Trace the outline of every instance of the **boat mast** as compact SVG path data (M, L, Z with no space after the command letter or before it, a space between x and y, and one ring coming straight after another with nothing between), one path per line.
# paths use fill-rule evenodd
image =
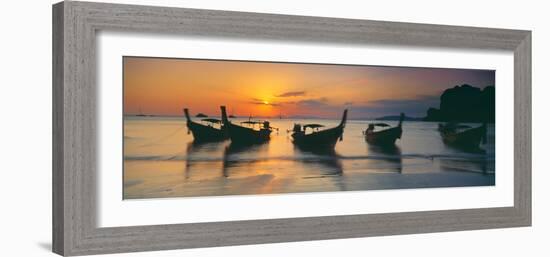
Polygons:
M220 107L222 114L222 121L223 125L225 125L230 124L230 123L227 117L226 111L226 107L224 106L220 106Z
M183 108L185 109L183 110L186 118L189 123L191 120L188 109L187 108Z

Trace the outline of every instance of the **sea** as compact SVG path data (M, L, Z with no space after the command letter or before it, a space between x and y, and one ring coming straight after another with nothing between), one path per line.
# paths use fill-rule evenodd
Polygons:
M395 147L383 148L370 145L366 142L363 132L371 122L383 122L393 126L397 125L397 121L348 120L341 141L337 142L334 153L324 154L302 151L293 145L290 131L295 123L306 124L321 124L329 128L337 125L340 120L318 119L270 119L271 126L278 129L272 132L270 141L264 144L235 149L228 140L222 142L201 144L193 143L193 136L187 129L184 117L124 116L124 160L123 175L124 185L123 196L125 200L155 198L297 193L369 190L388 190L426 188L474 186L495 186L495 133L494 124L488 124L488 142L475 150L457 149L444 144L438 131L436 122L404 121L402 138L397 140ZM235 125L247 119L231 119ZM481 124L468 124L475 127Z

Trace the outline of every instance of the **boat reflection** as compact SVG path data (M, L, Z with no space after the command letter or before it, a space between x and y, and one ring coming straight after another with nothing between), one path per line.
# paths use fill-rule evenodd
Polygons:
M440 168L445 171L464 172L477 173L486 175L490 174L494 174L495 164L494 160L481 157L479 158L444 158L440 159L439 164Z
M244 171L254 171L254 169L258 164L266 161L265 155L268 148L268 144L240 144L230 143L225 149L223 153L222 175L227 178L230 174L230 169L240 168L239 170L243 170L242 168L245 168Z
M316 150L310 149L305 149L301 147L297 146L294 149L295 156L301 156L295 159L308 166L319 166L317 177L339 176L343 176L343 169L341 161L341 157L338 155L334 149L321 148Z
M447 148L459 153L482 154L486 154L486 150L479 146L465 146L457 145L447 144L445 145Z
M376 157L376 161L382 164L381 166L386 168L385 170L401 173L403 168L401 150L399 146L393 145L375 145L369 144L368 149L369 155Z
M322 179L324 185L327 186L332 185L333 190L348 191L346 179L342 162L342 158L334 149L328 148L310 149L312 148L305 149L297 145L294 148L294 156L301 156L295 160L305 167L313 167L313 169L304 169L301 178L305 181L304 184L313 183L318 183L318 179Z
M212 160L212 154L220 151L226 144L222 142L198 142L194 141L187 144L185 162L185 179L189 179L192 174L194 170L200 171L212 165L216 165L215 161Z
M485 152L481 147L480 149L480 144L487 144L487 124L485 123L478 127L474 128L468 125L451 122L444 124L438 124L438 130L444 143L448 146L454 149L466 152L475 153L483 153Z

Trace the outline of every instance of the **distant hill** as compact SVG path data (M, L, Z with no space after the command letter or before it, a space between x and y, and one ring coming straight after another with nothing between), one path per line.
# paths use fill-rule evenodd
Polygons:
M482 89L465 84L463 85L454 87L444 91L440 98L440 104L439 108L430 107L427 111L427 116L423 119L426 121L437 121L476 122L495 122L495 86L488 86Z
M399 114L394 116L385 116L374 119L377 120L394 121L398 121L400 118ZM404 119L404 121L423 121L424 119L425 118L419 117L413 117L405 116Z

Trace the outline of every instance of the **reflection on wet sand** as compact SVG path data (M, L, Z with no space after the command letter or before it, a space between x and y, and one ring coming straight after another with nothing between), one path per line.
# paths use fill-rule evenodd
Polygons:
M194 141L187 144L185 162L185 179L189 179L193 171L200 171L202 166L203 167L206 165L212 165L212 159L207 157L217 152L226 144L223 142L207 142L209 143L196 142Z
M369 153L375 156L380 156L379 161L384 163L387 168L386 170L391 171L395 171L399 173L402 173L403 166L402 163L401 149L395 145L382 146L372 145L368 145L368 149Z
M449 159L443 158L439 160L439 165L442 170L449 171L461 172L480 173L486 175L490 174L494 174L494 162L490 161L485 158L473 159Z
M486 150L478 146L473 147L469 147L452 145L447 145L448 148L451 149L460 155L472 155L471 157L465 158L452 158L445 157L439 159L439 168L443 171L469 172L487 174L491 171L493 175L495 169L494 164L494 159L490 159L491 157L487 156Z
M483 153L455 149L442 143L433 123L418 123L410 122L403 124L403 138L393 147L383 147L367 144L361 132L366 124L356 121L347 122L344 140L337 143L333 151L307 150L301 149L290 141L289 136L272 133L269 143L245 146L233 145L230 140L210 143L194 143L191 135L181 132L185 125L184 120L152 117L125 121L125 136L132 139L125 140L124 173L124 199L135 199L165 197L243 195L367 190L467 186L494 186L495 157L494 152L494 127L490 126L489 143L483 147L487 152ZM294 124L294 120L277 119L273 121L273 126L288 128ZM336 125L338 121L320 120L316 121L300 121L304 123L327 123L329 127Z
M265 162L265 158L261 157L267 152L268 146L266 143L260 144L250 144L246 145L240 144L236 144L230 143L225 149L223 155L223 164L222 173L225 178L229 177L232 169L236 170L237 167L240 170L244 168L247 170L251 171L258 170L254 168L259 164L257 163Z
M319 166L319 175L307 176L302 178L316 178L332 176L343 176L343 170L341 162L340 157L334 149L309 150L305 150L298 147L294 147L294 156L303 156L303 158L296 158L296 161L300 162L304 165L315 165Z
M478 146L474 147L469 147L453 145L446 145L448 148L453 150L457 152L475 154L484 155L486 154L486 150Z
M316 167L314 175L313 173L303 175L301 178L305 183L321 180L325 182L328 188L330 184L333 190L344 191L348 190L344 181L344 170L342 164L341 158L334 149L328 149L324 148L315 150L309 149L305 149L295 146L294 151L294 156L302 156L305 158L299 158L295 160L303 165L303 166Z

